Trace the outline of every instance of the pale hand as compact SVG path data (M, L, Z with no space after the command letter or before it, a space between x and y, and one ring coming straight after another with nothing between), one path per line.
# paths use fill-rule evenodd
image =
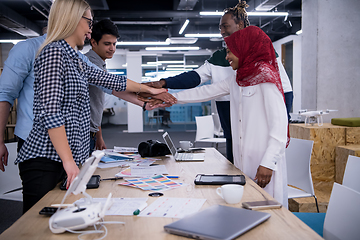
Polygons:
M4 143L0 144L0 168L4 173L5 169L5 166L7 166L8 160L8 151Z
M63 160L63 165L64 169L66 172L67 176L67 180L66 189L68 189L70 185L78 174L79 174L79 169L78 167L73 160L72 161L68 161L64 162Z

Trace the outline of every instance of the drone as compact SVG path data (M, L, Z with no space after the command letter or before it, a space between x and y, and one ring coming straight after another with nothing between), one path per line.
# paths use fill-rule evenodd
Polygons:
M306 109L304 110L299 110L299 114L303 116L305 116L305 125L309 125L313 126L317 121L318 126L322 126L323 124L323 120L322 115L327 114L328 114L331 112L338 111L336 110L328 110L330 109L325 110L309 111Z

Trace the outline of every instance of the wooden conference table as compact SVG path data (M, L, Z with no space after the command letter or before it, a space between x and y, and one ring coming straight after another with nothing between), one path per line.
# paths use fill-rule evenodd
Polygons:
M166 165L169 174L181 176L175 181L186 183L187 185L176 189L165 191L163 196L170 197L199 198L207 199L202 208L205 209L213 205L228 205L214 192L218 186L208 186L194 185L194 179L197 173L212 174L239 174L242 172L231 164L217 151L213 147L206 150L205 162L177 162L171 157L163 157L163 161L157 161L157 163ZM65 193L57 187L45 196L25 214L9 228L0 235L0 239L12 239L16 240L25 239L77 239L78 234L68 233L54 234L50 231L48 223L49 217L39 215L39 211L45 206L49 206L55 203L60 203ZM267 221L239 237L241 239L322 239L322 238L285 208L270 210L262 210L271 214L271 216ZM107 224L108 234L105 239L157 239L188 239L183 237L166 233L163 228L164 225L179 220L175 218L160 218L129 216L105 216L105 221L122 221L126 223L125 225L113 224ZM125 197L143 198L148 197L149 191L142 190L124 186L117 186L119 182L125 180L119 180L115 181L102 181L98 189L90 189L86 192L95 198L103 198L107 197L108 193L112 192L114 198ZM242 201L247 201L264 200L264 196L269 199L273 199L269 195L250 179L246 177L247 182L245 186ZM121 168L110 168L106 169L97 169L95 173L101 175L102 178L108 178L119 172ZM72 203L76 200L85 196L81 195L71 195L66 199L65 203ZM95 239L101 236L97 234L83 236L83 239ZM150 205L156 198L149 197L147 203ZM241 203L229 206L241 208Z

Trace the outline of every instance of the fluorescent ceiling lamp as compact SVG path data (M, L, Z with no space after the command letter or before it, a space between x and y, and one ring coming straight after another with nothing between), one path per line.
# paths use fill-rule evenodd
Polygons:
M186 20L181 28L179 32L180 36L184 31L187 26L188 26L189 22L189 21L187 18Z
M302 29L301 29L295 33L298 35L302 34Z
M128 42L117 42L116 45L119 46L136 46L153 45L170 45L170 42L167 41L163 42L147 41L136 41L134 42L130 41Z
M201 48L197 47L146 47L145 50L152 51L163 51L161 50L168 51L174 51L191 50L198 50Z
M0 43L13 43L14 45L21 41L25 41L25 39L23 40L0 40Z
M288 12L247 12L247 15L250 16L288 16ZM200 15L207 16L223 16L224 12L220 12L216 11L217 12L200 12Z
M170 42L170 44L193 44L197 42L198 38L194 38L178 37L171 37L166 39L167 42Z
M167 67L174 68L196 68L199 66L197 65L167 65Z
M154 66L158 65L161 65L163 63L157 62L148 62L145 64Z
M124 72L110 72L108 73L119 75L126 73Z
M195 34L185 34L185 37L194 37L198 38L202 37L209 38L220 38L222 37L220 33L216 34L202 34L199 33Z

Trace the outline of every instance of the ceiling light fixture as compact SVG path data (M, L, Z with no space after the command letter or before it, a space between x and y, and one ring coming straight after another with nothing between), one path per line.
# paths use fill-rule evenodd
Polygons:
M25 39L23 40L0 40L0 43L13 43L14 45L21 41L25 41Z
M247 12L247 15L250 16L287 16L290 14L287 12ZM223 16L224 12L217 12L219 11L213 12L207 12L206 11L198 13L203 16Z
M222 37L220 33L214 34L202 34L199 33L195 34L185 34L185 37L189 37L194 38L192 37L201 38L220 38Z
M303 34L302 33L302 29L301 29L297 31L296 34L297 35Z
M189 21L187 18L186 20L181 28L179 32L179 35L181 35L184 31L187 26L188 26L189 22Z
M117 42L116 45L119 46L136 46L153 45L170 45L170 42L168 41L163 42L147 41L130 41L128 42Z
M175 51L192 50L198 50L201 48L197 47L146 47L145 50L152 51L162 51L160 50L169 51Z

